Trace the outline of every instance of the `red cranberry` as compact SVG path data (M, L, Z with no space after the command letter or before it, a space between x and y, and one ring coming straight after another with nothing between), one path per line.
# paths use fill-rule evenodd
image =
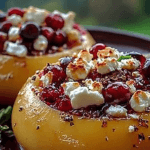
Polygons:
M101 50L105 49L106 45L102 44L103 43L100 43L93 45L90 50L90 53L93 54L93 59L97 59L97 54L99 50Z
M12 28L12 23L8 21L6 21L2 23L0 27L0 31L7 33L8 33L8 32L10 28L11 26Z
M7 35L4 34L6 33L0 32L0 51L3 51L4 42L7 40Z
M103 94L105 99L105 102L109 103L118 104L124 103L129 101L129 100L131 96L131 94L129 90L129 87L125 84L121 82L116 82L111 84L110 84L103 90Z
M62 29L64 25L64 19L58 14L50 14L46 17L45 21L48 27L50 27L54 29L55 30Z
M55 45L60 46L61 46L67 42L67 37L65 33L66 32L64 32L60 30L56 31L54 38L54 40L53 40Z
M100 78L102 76L96 71L98 70L93 70L93 71L89 73L88 78L93 80L93 81L97 79L95 78Z
M84 34L82 35L86 34L86 30L82 29L79 25L80 24L75 24L74 23L73 28L77 30L82 34Z
M53 72L54 75L52 81L54 83L60 84L61 83L65 80L66 76L66 74L60 66L56 65L52 65L50 66L49 66L46 68L44 70L45 73L49 71Z
M147 60L143 67L142 72L144 75L145 76L149 78L150 78L150 60Z
M21 44L25 45L28 50L29 54L30 53L34 50L33 43L32 41L26 40L28 41L24 40L23 40Z
M72 109L71 102L70 103L70 98L68 96L64 96L66 97L63 97L60 101L58 105L58 110L64 111L68 111Z
M24 10L20 9L22 8L13 7L15 8L10 8L8 11L8 16L10 16L14 14L18 15L22 17L23 17L24 13Z
M4 22L6 19L6 14L2 12L0 14L0 22Z
M48 27L43 27L41 30L41 34L45 36L50 44L51 42L52 44L52 42L54 35L54 30L52 28Z
M130 52L125 55L130 55L134 58L140 61L141 65L141 67L142 69L146 60L145 56L144 56L141 54L137 52Z
M20 35L22 38L32 40L37 38L40 32L40 29L37 23L30 22L26 22L28 23L23 24L20 30Z
M50 85L48 87L44 88L40 95L41 100L44 101L51 103L54 103L59 96L59 92L54 86Z
M60 65L65 71L67 66L73 59L73 57L62 57L64 58L60 58Z

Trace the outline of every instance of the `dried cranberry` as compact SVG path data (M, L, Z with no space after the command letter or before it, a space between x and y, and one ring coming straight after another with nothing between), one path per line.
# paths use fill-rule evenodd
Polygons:
M44 101L51 103L54 103L59 96L59 92L54 86L50 85L49 86L44 88L41 93L40 96L41 100Z
M75 23L73 26L73 28L77 30L82 34L84 34L82 35L86 34L86 30L82 29L80 25Z
M131 94L129 90L129 87L125 84L121 82L117 82L110 84L103 90L103 94L105 99L105 102L115 104L119 104L123 103L128 102L131 96Z
M48 27L43 27L41 30L41 34L45 36L47 39L49 43L52 43L54 35L54 30L52 28Z
M30 22L26 22L28 23L23 24L20 30L20 35L22 38L32 40L37 38L40 32L40 29L37 23Z
M55 30L62 29L64 25L64 19L58 14L50 14L46 17L45 21L48 27L50 27L54 29Z
M6 33L0 32L0 51L3 51L4 42L7 40L7 35L4 34Z
M73 59L73 57L64 57L60 59L60 65L65 71L67 66Z
M10 8L8 11L8 16L10 16L14 14L18 15L22 17L23 17L24 13L25 13L24 10L21 9L21 8L13 7L15 8Z
M47 73L49 71L53 72L53 77L52 82L55 83L59 84L63 82L65 80L66 76L66 74L60 66L56 65L49 65L51 66L46 66L48 67L44 69L44 72Z
M143 67L142 72L144 75L145 76L149 78L150 78L150 60L147 60Z
M126 53L126 55L130 55L134 58L140 61L141 65L141 67L142 69L146 60L145 56L144 56L141 54L137 52L128 52L130 53Z
M101 75L96 71L98 70L93 70L93 71L89 73L88 78L94 80L92 81L96 80L96 79L101 77Z
M0 31L7 33L8 33L9 29L12 27L12 23L8 21L6 21L2 23L0 27Z
M60 46L61 46L67 42L67 38L66 33L60 30L56 31L54 38L54 40L53 40L55 45Z
M93 54L93 59L97 59L97 54L99 50L105 49L106 45L102 44L103 43L100 43L93 45L91 49L90 48L90 53Z
M6 19L6 14L2 12L0 14L0 22L4 22Z
M67 96L63 97L60 101L58 106L58 110L64 111L68 111L72 109L71 102L70 103L70 98Z

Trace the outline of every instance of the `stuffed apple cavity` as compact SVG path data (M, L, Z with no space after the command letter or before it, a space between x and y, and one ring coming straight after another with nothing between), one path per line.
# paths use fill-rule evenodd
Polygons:
M18 92L28 77L35 73L36 70L40 69L48 62L52 63L57 62L60 57L67 56L84 48L88 48L94 44L94 40L88 32L74 21L75 16L75 12L69 12L65 14L58 11L50 12L44 9L35 8L30 6L29 8L23 8L25 9L17 8L11 8L5 13L1 11L0 22L0 65L1 63L0 72L0 80L1 84L0 93L1 104L13 104Z
M77 54L59 59L59 62L52 64L48 63L44 69L36 72L36 74L29 78L20 91L15 102L12 115L12 127L17 140L22 147L27 150L54 149L74 149L80 149L84 150L97 149L101 148L102 150L115 149L129 149L131 150L136 148L141 149L148 149L150 145L149 140L150 140L149 119L150 96L149 85L149 76L148 72L149 68L148 61L144 56L136 52L128 53L124 53L100 43L98 43L89 50L82 50Z

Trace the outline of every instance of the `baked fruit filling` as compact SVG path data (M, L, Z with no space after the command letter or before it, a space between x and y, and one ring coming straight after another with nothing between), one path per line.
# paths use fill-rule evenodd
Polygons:
M74 12L69 12L66 14L56 11L50 12L44 9L34 8L36 7L30 7L25 9L17 8L12 8L10 9L5 13L1 11L0 14L0 54L4 54L13 55L20 57L24 57L27 55L35 56L36 55L41 55L50 54L58 52L61 52L65 50L68 50L74 47L81 46L83 41L86 39L84 38L87 33L84 29L74 22L75 14Z
M86 50L80 51L79 54L75 54L71 57L64 57L60 59L58 63L54 64L48 64L42 71L38 71L32 78L34 85L32 89L35 93L40 99L42 101L51 107L58 110L67 112L67 113L87 118L112 117L127 118L132 116L138 114L138 112L145 112L149 111L150 101L150 79L149 81L150 73L149 74L150 66L150 60L145 58L143 55L136 52L124 53L100 43L99 43L91 47L90 51Z

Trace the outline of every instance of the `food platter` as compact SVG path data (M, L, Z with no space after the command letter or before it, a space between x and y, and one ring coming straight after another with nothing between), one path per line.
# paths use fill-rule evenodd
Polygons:
M91 26L85 26L89 31L93 37L96 41L97 43L100 42L106 44L108 46L113 47L119 50L119 51L128 52L134 51L139 52L143 54L146 54L150 52L150 36L146 35L136 34L138 33L129 32L122 30L105 27Z
M108 46L113 47L119 50L120 51L128 52L130 51L134 51L139 52L143 54L148 54L150 50L150 37L133 33L130 33L125 31L114 29L109 28L105 27L86 26L86 28L91 34L97 43L100 42L106 44ZM13 150L17 150L20 148L14 138L13 140L13 143L11 148L9 148Z

